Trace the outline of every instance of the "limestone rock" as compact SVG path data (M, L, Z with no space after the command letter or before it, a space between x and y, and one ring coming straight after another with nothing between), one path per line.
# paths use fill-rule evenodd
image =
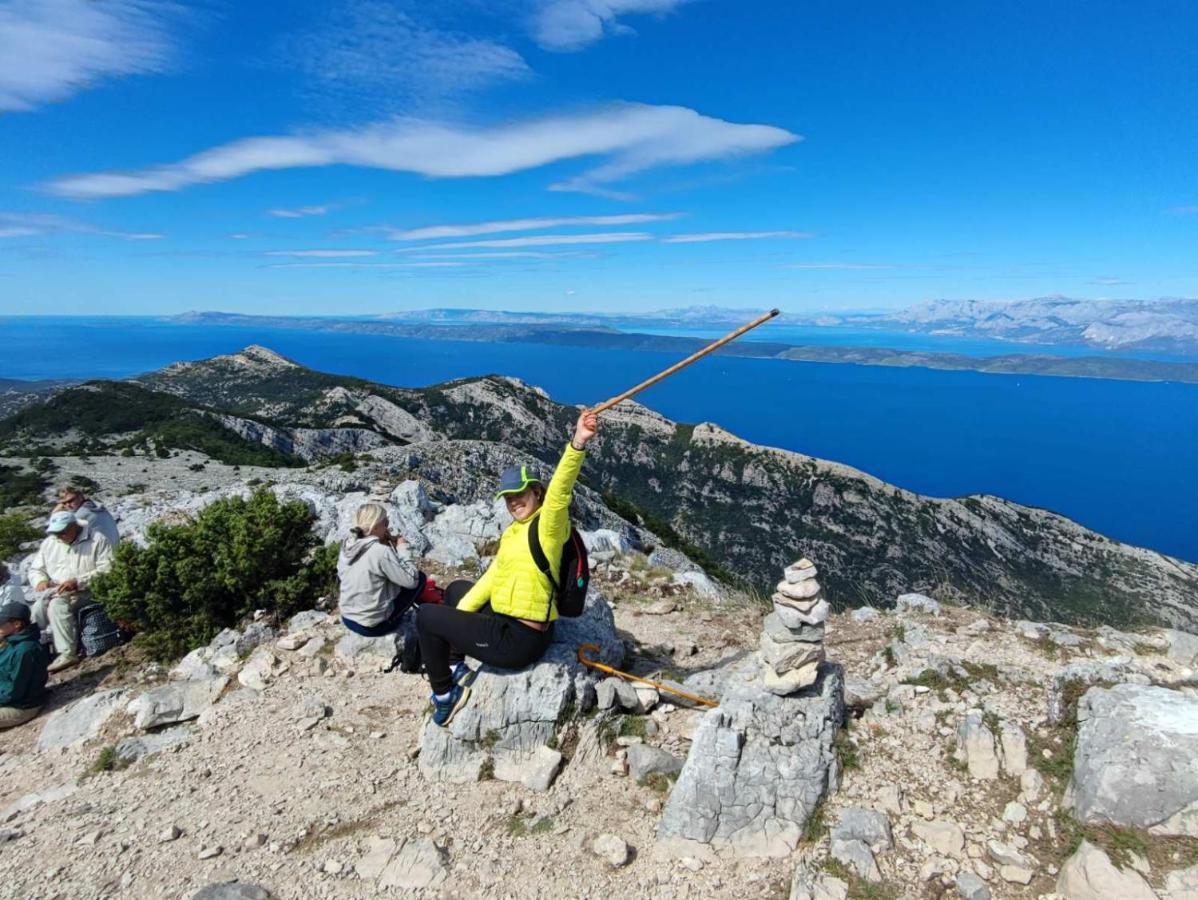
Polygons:
M759 643L762 658L777 675L781 676L792 670L800 669L813 663L819 664L823 657L822 645L803 642L778 643L768 633L762 633Z
M1002 766L1005 773L1010 776L1021 777L1027 769L1028 762L1026 737L1022 729L1015 721L1005 720L1001 724L999 737L1001 746Z
M897 612L902 613L917 612L935 616L940 615L941 607L938 601L919 593L909 593L897 597L895 607Z
M187 681L164 685L148 690L132 701L127 708L128 712L135 717L135 726L143 731L196 718L214 703L229 682L227 676L203 681Z
M276 633L274 629L267 625L259 622L253 622L241 633L234 646L239 657L244 657L261 645L269 642L275 639Z
M563 755L557 750L542 746L530 753L513 753L499 754L495 761L493 776L496 780L520 783L532 791L548 791L562 766Z
M376 637L368 637L346 630L335 646L334 652L337 657L346 660L372 659L389 663L396 655L401 654L407 641L416 641L415 616L410 613L404 616L400 631Z
M577 648L582 642L599 645L598 659L616 663L623 656L623 645L616 633L611 609L603 595L592 587L582 617L557 621L553 640L539 662L520 670L501 670L482 665L478 671L469 700L445 729L426 723L421 735L420 770L428 777L459 782L478 780L483 764L491 759L497 776L514 770L501 764L501 758L510 753L522 757L537 751L556 737L562 718L571 711L582 713L595 706L597 676L577 662Z
M1053 676L1048 693L1048 719L1051 724L1070 723L1076 714L1076 706L1070 703L1070 698L1078 699L1089 685L1110 685L1130 682L1148 684L1147 677L1135 671L1126 657L1116 657L1111 659L1075 662L1065 666Z
M794 629L798 629L806 625L820 625L825 623L830 612L830 605L825 599L820 599L801 608L784 598L778 599L782 595L775 594L773 600L774 610L786 627Z
M860 624L876 620L881 617L881 613L874 607L865 606L853 609L850 615L853 622Z
M812 579L793 583L784 579L776 585L776 592L788 600L795 601L809 601L816 597L821 589L818 581Z
M1087 841L1083 841L1077 850L1064 865L1059 874L1056 887L1057 893L1069 900L1156 900L1157 895L1139 874L1129 869L1121 870L1115 867L1103 851Z
M957 876L955 883L956 890L961 900L991 900L991 891L982 879L972 872L968 871L961 871Z
M1146 828L1156 834L1198 836L1198 717L1198 700L1178 692L1158 687L1123 684L1110 689L1090 688L1079 703L1079 727L1071 788L1076 818L1085 823L1109 822L1115 825Z
M254 650L253 654L243 667L238 673L237 677L240 684L253 690L262 691L275 679L278 660L270 648L265 646L261 646Z
M597 837L592 844L592 851L614 868L624 867L630 860L631 851L626 842L615 834L606 833Z
M815 660L799 668L787 672L783 675L778 675L771 669L767 669L763 675L763 687L769 692L778 696L788 696L814 684L818 678L823 657L822 649Z
M104 725L114 713L119 711L126 696L126 691L119 689L111 689L92 694L56 711L47 717L37 741L37 750L44 751L74 748L97 736Z
M797 846L805 822L838 774L832 743L843 717L843 671L836 665L823 665L811 690L791 697L776 696L764 689L759 663L751 656L730 673L720 706L705 713L679 778L668 799L658 827L658 847L670 856L708 856L713 848L725 848L744 856L786 856Z
M674 775L681 771L683 762L672 754L658 748L643 743L629 747L627 759L629 766L629 775L638 783L643 779L651 774Z
M970 775L975 778L985 780L993 780L999 776L999 760L995 745L994 736L985 723L981 712L974 711L967 714L958 727L957 738L959 751L967 765Z
M445 852L430 840L423 838L408 838L382 870L377 882L379 889L396 888L407 890L416 890L437 887L445 881L448 875Z
M800 864L796 869L792 881L788 900L848 900L848 883L834 877L810 870L806 865Z
M1194 666L1198 661L1198 635L1174 629L1169 629L1164 632L1164 637L1167 642L1167 654L1169 659L1185 666Z
M1198 866L1193 866L1187 869L1170 872L1166 878L1165 887L1167 900L1198 900Z
M331 621L331 617L328 613L315 609L299 612L288 621L287 634L293 634L307 631Z
M181 725L144 735L127 737L118 742L114 749L116 760L122 766L129 766L141 758L178 745L184 742L192 735L194 726L188 725Z
M960 858L964 849L964 833L960 826L952 822L938 821L927 822L917 821L911 825L911 832L932 850L939 854L956 858Z
M831 839L836 840L859 840L875 849L893 849L893 841L889 819L883 812L856 807L846 809L842 812L840 822L831 830Z
M816 578L818 574L817 568L810 560L803 558L789 566L784 571L784 581L795 584L811 580Z
M874 857L869 847L863 840L844 840L833 838L830 845L830 855L854 872L861 878L867 881L875 882L881 880L881 874Z
M789 643L796 642L819 643L825 639L826 625L801 625L796 628L788 627L782 620L778 613L774 612L766 616L763 622L764 634L769 636L773 641L780 643Z

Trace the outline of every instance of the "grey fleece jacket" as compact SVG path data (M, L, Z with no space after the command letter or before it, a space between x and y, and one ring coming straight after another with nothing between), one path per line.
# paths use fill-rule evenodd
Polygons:
M338 560L338 573L340 581L340 595L339 604L341 616L364 626L372 626L384 622L393 614L395 597L403 590L417 587L419 573L414 563L404 554L373 536L359 537L352 534L342 545Z

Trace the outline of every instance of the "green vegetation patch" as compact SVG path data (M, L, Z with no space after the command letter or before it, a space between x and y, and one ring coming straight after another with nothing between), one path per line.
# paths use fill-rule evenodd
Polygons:
M37 471L26 472L15 466L0 465L0 508L9 508L17 506L41 504L42 494L47 485L46 479Z
M307 506L300 501L280 502L270 490L259 489L248 500L237 496L220 500L202 509L191 522L179 525L151 524L145 548L124 541L117 549L112 570L93 582L93 594L114 620L129 623L138 633L137 640L154 659L169 660L207 643L221 629L232 626L258 608L280 617L311 607L318 597L335 590L337 546L322 546L311 528L312 518Z
M36 540L42 537L42 532L32 526L23 515L12 513L0 517L0 561L17 555L20 551L22 544Z

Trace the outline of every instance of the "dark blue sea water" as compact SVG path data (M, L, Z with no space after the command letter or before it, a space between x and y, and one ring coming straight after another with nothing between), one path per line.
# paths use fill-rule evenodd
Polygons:
M989 493L1057 511L1115 538L1198 562L1198 385L1019 376L715 357L701 362L640 396L644 403L675 419L688 422L712 421L748 439L846 463L908 489L936 496ZM506 373L544 387L555 399L576 404L603 401L676 360L675 356L650 352L594 351L555 346L411 340L387 336L337 334L296 330L184 325L141 319L0 319L0 378L121 377L157 368L180 359L198 359L260 343L313 368L413 387L473 374Z

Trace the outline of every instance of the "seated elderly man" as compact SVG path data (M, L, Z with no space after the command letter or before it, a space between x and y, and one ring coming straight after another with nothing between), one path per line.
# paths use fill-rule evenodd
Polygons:
M88 498L81 488L68 484L58 490L59 508L74 512L77 521L103 534L114 548L120 541L119 531L115 520L111 513L98 501Z
M26 603L24 593L20 585L4 563L0 561L0 605L11 603Z
M29 721L39 713L44 702L48 665L48 653L40 643L40 628L31 622L29 608L22 603L11 602L0 605L0 698L0 730L11 728Z
M33 620L43 629L49 626L58 656L49 667L50 672L57 672L79 663L77 611L91 602L89 586L94 577L112 568L113 546L101 532L77 521L74 512L57 508L50 516L47 533L28 570L28 580L38 594L32 609Z

